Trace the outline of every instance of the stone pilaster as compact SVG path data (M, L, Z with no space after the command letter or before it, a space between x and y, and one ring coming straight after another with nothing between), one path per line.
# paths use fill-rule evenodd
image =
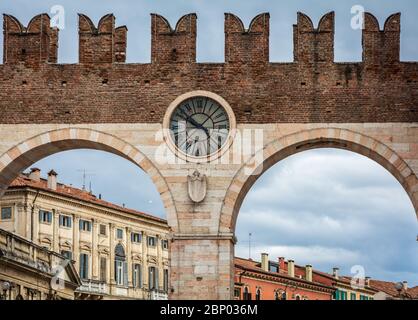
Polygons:
M52 250L55 252L59 253L59 213L57 210L53 209L52 211L53 217L53 239Z
M171 269L170 286L174 291L170 293L169 298L176 300L216 300L233 299L233 272L234 240L232 235L175 235L172 242L170 251L171 259Z
M79 239L79 223L80 217L77 215L73 215L73 239L72 243L73 249L73 260L77 261L76 262L75 265L74 265L78 273L80 271L79 268Z
M99 278L99 260L100 258L98 254L98 221L94 219L92 221L92 279L94 280L98 280Z
M142 235L142 253L143 267L142 265L143 271L143 288L147 289L148 287L148 262L148 250L147 239L147 235L143 230Z
M128 227L126 227L126 254L128 273L128 286L131 287L132 285L132 256L131 241L131 237L132 229Z

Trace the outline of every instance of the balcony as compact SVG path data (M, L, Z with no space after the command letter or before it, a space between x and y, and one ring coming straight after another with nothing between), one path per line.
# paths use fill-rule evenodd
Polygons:
M105 282L103 282L95 280L83 280L82 278L82 284L77 290L77 292L90 294L97 295L103 295L108 294L108 288Z
M162 291L152 290L150 293L150 300L168 300L168 295L167 293Z

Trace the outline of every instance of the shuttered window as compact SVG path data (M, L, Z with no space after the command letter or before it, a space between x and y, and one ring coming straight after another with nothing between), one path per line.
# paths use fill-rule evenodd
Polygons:
M59 222L60 226L70 228L72 227L72 218L70 216L64 215L60 215L59 218Z
M88 256L89 255L81 253L83 254L80 254L80 275L81 279L88 279Z
M105 282L107 282L107 259L105 257L101 257L100 260L100 281Z

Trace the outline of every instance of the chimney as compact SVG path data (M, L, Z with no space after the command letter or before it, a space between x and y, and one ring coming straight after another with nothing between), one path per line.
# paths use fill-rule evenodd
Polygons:
M52 170L48 172L48 175L47 186L49 189L56 190L57 188L57 176L58 174L53 170Z
M30 171L29 178L34 181L39 182L40 180L40 176L41 170L38 168L31 168Z
M261 267L263 271L269 271L269 257L267 253L262 253L261 256Z
M402 285L402 290L407 291L408 289L408 282L407 281L403 281L402 283L403 287Z
M372 278L368 277L365 277L365 286L368 287L370 286L370 279Z
M295 275L294 260L288 260L288 274L289 276L294 277Z
M333 276L335 279L339 279L339 269L338 267L334 267L333 270Z
M284 257L280 257L278 258L279 268L279 272L281 272L285 270L285 259Z
M313 269L311 265L306 265L305 270L305 279L308 281L312 282L312 277Z

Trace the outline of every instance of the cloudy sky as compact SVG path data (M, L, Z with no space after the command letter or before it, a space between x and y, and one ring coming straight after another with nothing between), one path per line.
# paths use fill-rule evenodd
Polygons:
M367 274L377 278L395 280L408 280L411 284L418 285L417 221L411 202L397 181L384 169L367 158L348 152L328 149L300 153L282 161L268 171L252 188L244 203L238 220L237 233L239 241L236 251L239 256L248 257L248 233L252 232L252 258L258 259L261 252L269 252L272 260L281 255L293 259L300 264L313 264L315 268L327 271L338 265L346 275L354 265L363 265ZM331 10L336 11L336 36L335 55L337 61L361 61L361 32L350 27L352 5L362 5L377 16L381 25L392 12L402 12L401 59L405 61L418 60L418 3L414 0L385 1L313 0L284 1L270 0L131 0L127 1L101 0L39 0L1 0L0 12L15 15L25 26L33 16L42 12L49 12L54 5L62 5L65 10L65 28L60 32L59 63L76 63L78 59L77 13L86 13L96 23L105 13L114 12L118 25L128 25L128 62L146 63L150 62L150 13L156 12L163 15L174 25L182 14L193 12L198 13L198 61L223 62L223 12L232 12L241 17L246 27L256 14L267 11L271 13L271 62L292 61L292 26L296 21L296 12L301 11L310 15L316 25L322 15ZM93 192L113 202L163 216L164 212L158 193L147 176L126 160L102 152L81 150L66 152L49 157L36 164L45 172L52 168L57 169L60 181L82 187L83 182L81 169L87 171L87 186L92 182ZM0 32L0 44L4 40Z

